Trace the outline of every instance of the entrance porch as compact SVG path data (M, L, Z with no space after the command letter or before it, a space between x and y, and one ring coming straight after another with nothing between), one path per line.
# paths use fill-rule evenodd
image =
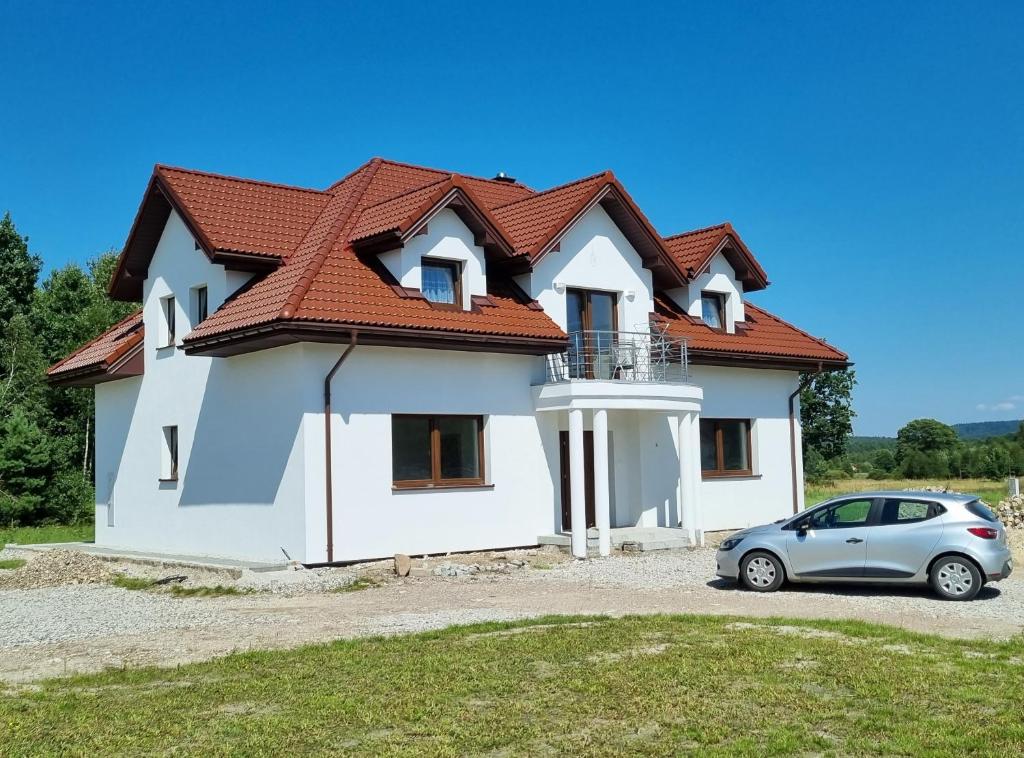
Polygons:
M632 541L642 550L703 544L701 504L700 417L703 390L685 381L685 369L671 378L665 374L626 381L620 378L593 379L590 372L578 371L576 376L562 376L534 388L535 410L557 421L561 486L555 490L559 497L555 534L540 537L541 544L569 544L574 556L585 559L590 543L600 555L610 555L611 549Z

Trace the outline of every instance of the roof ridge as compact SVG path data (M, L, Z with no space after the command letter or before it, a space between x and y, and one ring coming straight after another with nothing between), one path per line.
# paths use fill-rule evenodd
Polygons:
M732 228L731 222L725 221L720 223L697 229L678 233L676 234L664 237L664 239L669 240L697 234L721 228Z
M132 320L142 315L143 310L141 307L109 327L102 332L91 339L74 351L57 362L47 368L46 373L48 374L54 371L88 348L92 346L101 339L112 333Z
M518 203L537 198L547 194L602 177L612 180L615 178L613 172L609 170L605 170L564 184L555 186L545 190L536 192L528 196L494 207L493 211L501 210Z
M848 354L840 350L823 339L815 336L777 315L762 308L747 300L743 300L744 306L752 308L753 310L778 321L808 338L831 350L848 358Z
M461 176L473 180L497 184L504 186L518 186L529 190L534 193L536 191L518 181L511 182L478 176L450 170L441 169L415 164L383 158L379 158L382 162L397 166L422 170L438 173L447 174L451 176Z
M225 174L220 174L212 172L158 163L154 165L154 170L165 170L178 171L190 174L211 177L276 188L312 193L320 195L331 194L327 191L312 188L254 179Z
M370 210L407 196L411 194L425 190L447 182L451 181L453 177L458 175L448 175L450 176L440 178L436 181L416 187L411 188L373 204L368 206L361 211L360 215Z
M367 174L351 195L346 200L341 212L318 249L306 265L296 284L290 292L280 313L281 318L290 319L298 308L337 239L352 217L359 202L383 161L378 158L373 158L366 164Z

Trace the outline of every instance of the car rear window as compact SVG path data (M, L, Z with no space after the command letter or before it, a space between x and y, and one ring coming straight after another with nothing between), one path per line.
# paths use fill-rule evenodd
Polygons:
M966 509L974 515L987 521L994 522L999 519L996 515L986 504L979 500L975 500L965 505Z

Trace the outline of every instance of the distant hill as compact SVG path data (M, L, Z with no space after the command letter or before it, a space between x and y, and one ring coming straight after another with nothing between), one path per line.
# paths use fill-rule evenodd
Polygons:
M996 421L965 423L951 425L962 439L982 439L992 437L1003 436L1016 433L1022 421L1018 420L1009 420L1007 421Z

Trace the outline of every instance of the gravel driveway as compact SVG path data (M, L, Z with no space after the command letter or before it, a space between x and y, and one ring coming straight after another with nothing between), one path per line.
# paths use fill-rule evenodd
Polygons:
M706 550L614 557L583 562L552 562L548 567L522 568L510 573L393 579L380 586L352 593L319 592L296 595L261 594L219 598L183 598L100 585L79 585L0 591L0 680L25 681L41 677L130 665L174 665L240 650L289 647L305 643L368 635L402 633L489 620L509 620L548 614L703 613L804 618L854 618L951 636L1004 638L1024 631L1024 581L1019 576L986 588L974 603L954 603L938 600L925 589L793 587L768 595L744 591L714 578L714 551Z

